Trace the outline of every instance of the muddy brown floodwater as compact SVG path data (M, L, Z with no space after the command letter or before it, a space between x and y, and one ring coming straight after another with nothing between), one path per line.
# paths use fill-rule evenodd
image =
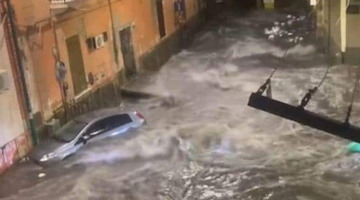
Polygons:
M85 147L75 155L57 166L43 169L29 162L23 163L13 168L0 179L0 198L8 200L13 199L42 200L68 199L161 200L214 200L218 199L263 200L358 200L360 196L359 186L360 170L360 156L348 154L345 149L347 141L330 135L271 115L248 107L247 102L250 93L257 90L276 65L279 69L272 81L273 97L296 106L308 89L316 85L321 79L326 70L325 58L313 45L313 34L300 27L287 27L287 31L291 31L304 37L299 44L295 44L286 37L269 40L264 30L273 26L274 22L288 20L288 14L258 11L245 14L226 13L209 22L195 38L192 46L172 57L158 73L147 72L139 76L137 80L129 85L127 89L154 94L155 98L145 99L126 99L123 105L125 109L135 109L143 113L148 119L148 125L127 135L109 139ZM354 77L351 72L355 69L348 66L335 66L330 69L329 76L306 108L339 119L344 119L352 89ZM356 100L352 122L360 125L360 105ZM291 47L287 57L281 58L287 47ZM297 16L306 16L298 12Z

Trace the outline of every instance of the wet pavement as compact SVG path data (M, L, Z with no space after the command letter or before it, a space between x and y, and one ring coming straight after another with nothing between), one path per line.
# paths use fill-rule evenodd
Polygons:
M98 143L90 144L68 159L56 166L45 168L38 167L30 162L25 162L16 166L0 178L0 199L27 199L32 200L64 199L165 200L214 200L218 199L265 200L357 200L360 196L359 180L360 176L360 156L346 153L345 147L348 141L327 134L248 107L247 102L250 93L256 91L269 75L276 65L279 69L272 80L273 97L282 101L297 105L307 90L318 84L326 70L325 56L315 51L313 34L304 34L307 30L294 29L294 35L298 30L303 38L299 45L291 41L289 37L269 39L269 35L265 34L265 29L273 27L275 21L288 20L288 13L258 12L244 14L226 13L214 19L197 35L192 46L172 57L159 72L144 72L126 89L153 94L154 98L134 99L125 99L124 109L135 109L143 113L148 119L148 125L126 136L107 139ZM328 77L307 107L310 110L330 116L337 119L344 119L351 94L354 78L354 68L346 66L335 66L330 69ZM360 124L360 103L356 100L351 123ZM284 52L290 47L287 56L283 58Z

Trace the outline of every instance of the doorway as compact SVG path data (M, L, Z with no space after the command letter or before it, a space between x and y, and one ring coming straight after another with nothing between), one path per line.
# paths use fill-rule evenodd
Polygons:
M131 27L127 27L119 32L120 42L121 50L123 57L124 64L126 72L126 77L129 78L133 76L137 73L135 56L133 44Z
M235 6L239 9L247 10L251 9L255 9L257 6L258 1L256 0L237 0L239 1L234 1Z
M74 90L75 95L77 95L87 89L87 84L84 66L82 54L79 37L78 34L67 39L66 40L67 49L69 58L69 62L72 79Z
M158 26L160 37L161 38L165 37L166 35L165 23L164 16L163 8L163 4L162 0L156 0L157 16L158 22Z

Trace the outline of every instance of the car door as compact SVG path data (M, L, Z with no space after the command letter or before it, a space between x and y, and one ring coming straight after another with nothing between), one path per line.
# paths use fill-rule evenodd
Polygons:
M100 136L106 132L106 119L102 119L94 123L88 127L88 128L79 139L78 143L84 143L96 141Z

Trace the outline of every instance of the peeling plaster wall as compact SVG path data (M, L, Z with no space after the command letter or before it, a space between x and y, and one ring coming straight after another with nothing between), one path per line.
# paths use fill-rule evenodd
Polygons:
M49 6L50 6L49 0L13 0L11 1L16 11L16 17L19 28L25 29L25 26L29 26L33 25L38 22L46 19L49 18L50 14Z
M62 103L60 88L55 76L55 60L52 53L54 45L57 43L61 60L66 64L67 70L66 82L69 86L67 100L72 100L75 98L66 40L75 35L79 35L80 42L84 65L85 75L87 76L90 72L94 74L96 80L95 85L87 85L88 89L83 92L89 92L114 79L123 70L124 66L119 35L119 31L127 27L131 27L136 60L139 67L140 59L143 55L153 51L161 41L159 34L157 18L156 4L155 0L111 0L111 5L113 13L113 20L115 35L112 34L112 26L110 12L110 8L107 1L103 0L89 0L83 1L79 0L69 3L71 10L57 10L52 13L56 15L54 19L57 42L55 44L55 37L50 22L50 9L48 0L30 0L26 2L22 0L13 0L17 20L18 24L31 24L31 26L21 28L24 41L26 64L28 67L29 81L34 82L34 86L31 86L32 103L36 110L40 111L42 117L45 121L53 117L53 111L60 107ZM174 0L162 0L163 4L166 33L166 38L175 33L180 28L175 26L174 5ZM108 32L108 40L103 48L89 52L86 42L86 38L97 36L104 32ZM185 0L186 4L187 19L190 20L198 13L198 0ZM114 43L117 49L118 65L115 58ZM31 7L32 12L23 12Z
M111 78L116 70L115 62L113 56L112 57L113 52L110 15L108 7L102 7L86 14L67 20L58 24L56 30L58 41L60 56L61 60L64 61L68 70L66 81L69 85L69 99L75 98L70 68L69 57L65 40L75 35L79 36L83 60L84 64L85 74L93 73L96 79L96 83L100 83L107 79ZM103 33L107 32L109 39L102 48L90 51L87 46L86 41L87 38L94 37ZM88 85L88 89L92 86Z
M174 33L176 31L175 20L174 4L173 0L166 0L164 1L163 2L164 12L165 22L166 34L168 35Z
M25 132L25 130L17 95L15 87L14 78L11 68L8 51L6 43L4 36L4 30L2 26L0 26L0 70L5 70L8 74L10 89L5 91L0 92L0 148Z
M61 103L61 95L58 83L55 77L55 61L52 54L53 44L54 46L54 37L51 29L47 29L40 33L28 35L28 44L30 52L30 56L32 60L35 83L37 86L42 112L45 119L52 116L52 110L59 106Z
M39 96L38 86L35 84L34 69L33 62L30 56L27 55L31 55L28 44L26 41L26 38L22 37L19 41L19 43L23 52L22 57L22 61L24 65L24 69L26 74L26 80L29 96L30 94L30 99L33 113L39 113L41 110L41 106Z
M112 6L114 11L114 21L116 33L118 38L118 31L130 25L134 25L133 30L133 40L135 49L135 53L137 57L146 52L151 48L154 47L159 40L156 18L156 11L154 1L146 0L124 0L120 1L114 2Z

